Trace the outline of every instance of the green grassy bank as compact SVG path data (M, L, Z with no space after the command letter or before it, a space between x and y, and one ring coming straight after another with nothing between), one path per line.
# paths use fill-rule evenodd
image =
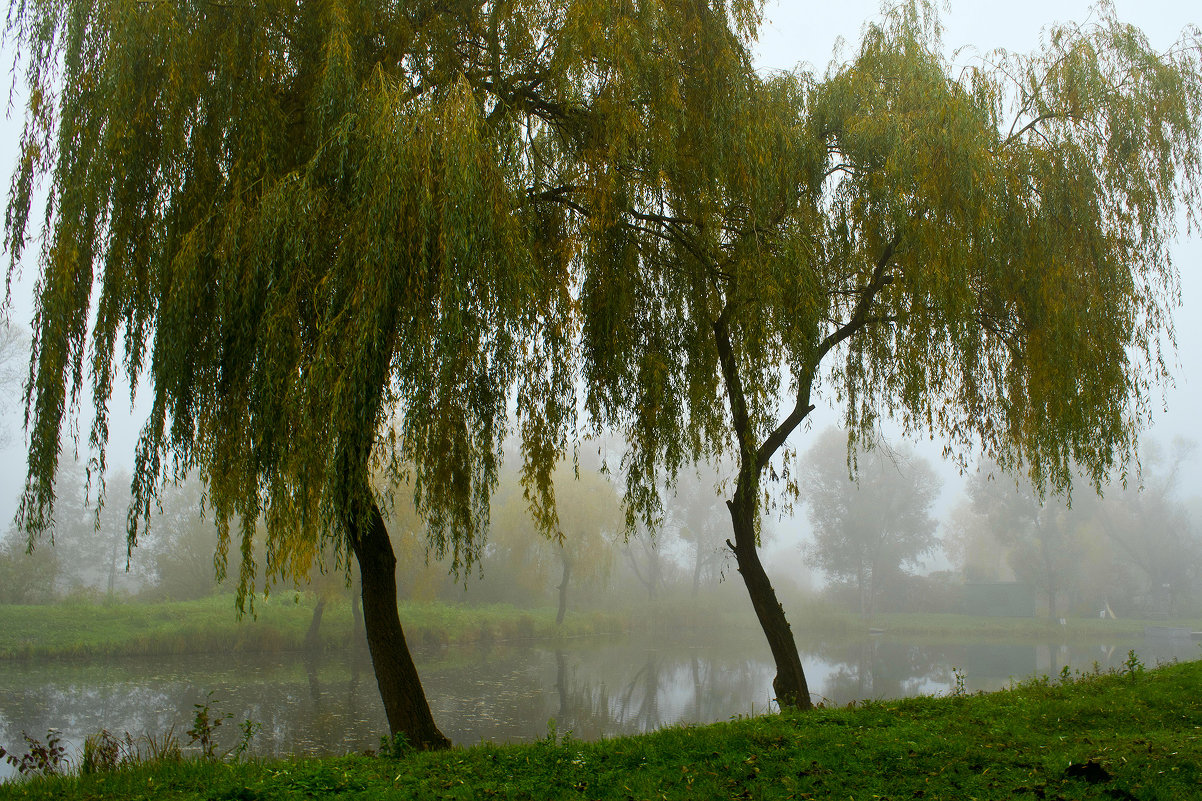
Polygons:
M313 598L282 593L256 603L254 616L235 617L233 596L225 595L185 602L95 604L82 602L32 606L0 605L0 659L83 658L102 656L152 656L239 651L280 651L301 649L312 618ZM438 602L401 602L400 613L409 642L417 647L539 639L544 640L645 631L660 636L708 635L718 630L756 631L749 606L741 596L731 603L675 599L614 611L571 612L562 626L555 625L555 608L526 609L500 604L476 606ZM817 602L789 604L794 631L802 634L849 638L868 635L870 627L883 629L886 637L933 642L971 637L994 641L1055 642L1121 640L1141 636L1146 624L1202 630L1202 619L1162 621L1070 619L1065 626L1045 619L984 618L947 614L880 614L868 621ZM322 620L320 646L327 649L347 647L355 637L350 602L339 600L327 604Z
M280 651L301 649L312 618L313 600L302 598L298 604L289 595L256 602L255 614L236 618L232 596L216 596L200 600L183 602L103 604L77 603L31 606L0 605L0 659L43 658L83 658L114 655L141 656L238 651ZM401 602L400 611L409 642L421 646L608 634L624 630L622 617L603 613L575 614L556 627L554 609L521 609L503 604L472 607L429 602ZM344 648L355 636L349 602L328 603L322 618L320 645L324 648Z
M0 786L0 799L156 799L257 800L317 798L362 799L682 799L686 798L995 799L1194 799L1202 789L1202 661L1145 671L1137 665L1128 673L1033 682L994 694L868 703L857 707L753 718L706 726L673 728L647 735L589 743L551 737L530 745L485 745L439 753L386 758L359 755L332 759L227 763L181 762L145 765L81 777L35 779Z

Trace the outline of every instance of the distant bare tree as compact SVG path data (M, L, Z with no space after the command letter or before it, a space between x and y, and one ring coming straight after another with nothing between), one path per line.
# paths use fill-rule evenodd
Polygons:
M1058 619L1063 611L1059 601L1075 594L1082 584L1081 566L1086 556L1087 535L1079 525L1080 515L1072 515L1065 499L1060 497L1043 498L1025 477L1007 474L993 462L984 462L967 483L968 506L962 510L960 524L969 527L976 525L1006 551L1006 562L1017 579L1034 587L1045 600L1049 618Z

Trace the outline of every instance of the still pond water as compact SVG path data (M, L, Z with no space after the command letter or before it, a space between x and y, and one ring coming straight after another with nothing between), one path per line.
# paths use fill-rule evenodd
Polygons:
M75 755L85 736L101 731L160 734L172 729L185 744L195 706L211 695L215 712L232 716L218 732L228 747L238 739L237 722L249 719L263 726L250 745L254 753L268 756L337 754L377 747L386 724L366 649L307 658L299 654L208 656L111 660L100 663L41 662L0 664L0 744L23 753L22 731L41 739L53 726ZM641 732L681 722L711 722L770 710L773 671L766 646L753 637L731 642L670 643L642 638L589 639L552 646L544 644L439 649L415 654L435 717L443 731L457 743L524 741L547 736L549 723L581 740ZM1145 665L1200 658L1199 645L1186 639L1149 638L1092 645L959 643L927 645L872 638L864 640L799 643L814 696L838 705L861 699L949 693L961 673L968 691L996 689L1035 674L1057 674L1066 664L1073 670L1120 667L1133 648ZM13 771L0 764L0 779Z

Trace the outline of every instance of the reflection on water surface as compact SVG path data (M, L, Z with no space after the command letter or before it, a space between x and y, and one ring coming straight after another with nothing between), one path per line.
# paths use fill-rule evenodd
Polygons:
M216 712L233 716L219 732L230 747L237 739L236 723L249 718L263 726L251 745L254 753L265 756L338 754L377 747L386 725L366 650L306 657L299 654L204 656L109 661L98 664L47 662L5 664L0 683L0 745L19 747L23 730L40 739L53 726L77 750L86 735L105 729L136 734L173 731L185 742L195 707L212 690ZM536 644L444 649L415 654L437 722L456 743L523 741L545 737L552 719L558 732L585 739L642 732L681 722L709 722L770 710L772 669L766 646L750 636L738 642L672 643L639 638L574 641L558 647ZM1120 667L1133 647L1146 665L1200 656L1197 643L1174 640L1095 645L961 643L931 646L874 639L802 643L804 662L814 695L827 703L844 704L852 700L946 693L955 685L954 668L964 675L968 691L996 689L1036 673L1055 675L1065 666L1082 671ZM12 771L3 764L0 777Z

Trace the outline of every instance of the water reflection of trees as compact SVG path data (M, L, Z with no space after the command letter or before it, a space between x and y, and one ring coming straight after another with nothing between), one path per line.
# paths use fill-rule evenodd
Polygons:
M216 713L235 716L218 733L222 747L231 747L239 735L235 724L248 718L263 725L251 748L258 755L346 753L376 747L386 726L364 650L302 658L298 655L125 661L97 667L59 663L7 665L0 683L0 745L20 745L22 730L41 738L49 727L58 728L73 747L98 730L160 735L172 728L183 740L197 704L212 690ZM541 647L452 649L421 655L418 663L443 729L459 744L529 740L544 737L553 718L559 733L587 740L639 732L682 722L707 722L766 711L770 703L772 666L754 646L708 643L703 648L636 640L602 640L549 650ZM995 689L1038 672L1054 676L1063 666L1088 672L1096 660L1102 669L1121 666L1129 647L1136 647L1146 665L1197 654L1193 643L1093 645L968 643L922 646L877 639L816 645L805 657L815 674L814 691L832 703L945 692L953 685L952 666L964 671L970 691Z
M940 650L871 638L870 639L829 644L817 648L814 656L831 666L825 680L815 690L827 703L844 704L857 700L905 697L931 692L931 688L947 686L951 678L951 667Z
M738 657L723 658L682 647L621 654L592 655L558 652L556 656L560 717L557 721L560 729L571 729L576 736L586 739L648 731L683 722L710 722L766 709L772 669L766 661ZM621 677L612 688L604 676Z
M648 649L645 644L606 642L552 650L487 649L423 676L430 688L435 715L449 736L457 742L530 740L545 736L552 719L557 732L586 740L645 731L683 721L714 721L753 711L748 698L763 697L756 711L763 711L771 678L769 664L749 659L715 659L684 646L668 649Z
M362 690L355 658L335 660L332 664L304 663L288 655L271 659L243 659L233 666L215 659L131 660L103 668L63 664L9 666L0 695L0 745L19 745L22 731L41 737L49 727L60 730L69 746L79 749L85 737L101 730L159 737L170 730L187 745L186 731L195 715L195 704L211 699L214 715L233 715L216 732L221 749L232 747L239 737L236 724L246 718L263 725L251 745L254 754L265 755L346 753L373 745L384 728L383 712L359 697L375 689Z

